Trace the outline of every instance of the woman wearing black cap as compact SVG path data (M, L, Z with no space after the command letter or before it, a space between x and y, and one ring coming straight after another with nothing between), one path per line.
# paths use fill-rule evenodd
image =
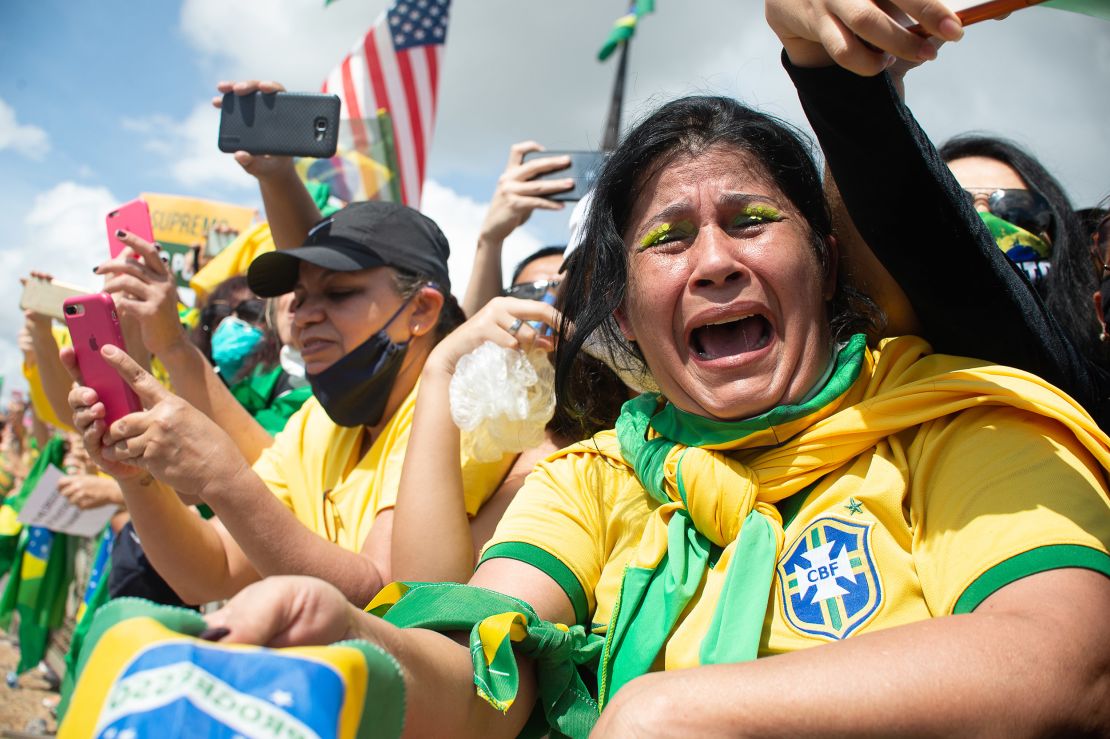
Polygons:
M352 204L314 227L302 247L261 255L247 274L253 291L265 297L294 292L294 327L314 394L251 468L223 431L194 408L162 388L123 354L108 347L102 354L137 390L147 410L104 427L102 406L92 388L79 386L69 395L75 422L95 460L119 480L152 563L186 602L199 603L226 598L259 577L279 573L316 575L336 585L353 603L362 606L391 578L389 562L392 511L413 416L416 383L431 349L463 319L449 288L447 241L434 222L414 210L396 204L371 202ZM513 457L484 465L462 460L467 510L473 515L498 485ZM172 491L207 502L219 518L205 523L189 511Z

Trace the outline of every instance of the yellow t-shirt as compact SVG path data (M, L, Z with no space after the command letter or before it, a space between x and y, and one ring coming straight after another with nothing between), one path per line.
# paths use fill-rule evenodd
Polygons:
M306 527L350 551L360 551L377 515L394 506L413 418L417 390L414 389L387 423L366 454L359 458L363 427L343 428L333 422L316 399L311 398L294 414L253 466L254 470L276 495ZM472 516L495 491L511 465L516 455L508 455L493 463L477 463L464 456L461 461L467 513Z
M1110 574L1110 504L1102 471L1074 436L1054 421L1011 408L991 406L958 413L896 434L777 506L784 518L785 542L777 566L761 642L761 655L785 652L937 616L969 612L999 588L1029 574L1064 567L1082 567ZM629 469L593 453L554 455L539 465L511 504L481 559L507 557L533 564L559 583L574 605L578 621L605 633L625 568L635 551L648 518L656 506ZM697 664L697 655L675 654L668 644L665 665Z
M71 416L59 417L48 400L43 387L38 365L23 363L22 372L25 379L28 383L30 400L33 411L42 422L64 431L74 431ZM57 345L59 349L72 344L67 327L52 324L51 330Z

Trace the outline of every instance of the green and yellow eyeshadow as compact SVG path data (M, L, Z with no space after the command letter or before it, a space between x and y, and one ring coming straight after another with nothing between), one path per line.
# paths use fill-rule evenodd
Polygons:
M696 232L696 228L691 220L683 220L675 223L662 223L656 226L643 236L640 242L640 248L644 249L677 239L682 239L691 236Z
M763 204L752 204L745 207L732 221L733 226L749 225L766 222L777 222L782 220L782 216L779 210L769 205Z

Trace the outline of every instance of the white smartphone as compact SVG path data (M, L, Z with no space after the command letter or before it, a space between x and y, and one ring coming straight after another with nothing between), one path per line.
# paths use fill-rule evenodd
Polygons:
M87 294L91 291L82 287L56 280L47 280L34 277L28 277L23 289L20 301L20 309L27 310L59 320L64 319L63 304L66 299L77 296Z

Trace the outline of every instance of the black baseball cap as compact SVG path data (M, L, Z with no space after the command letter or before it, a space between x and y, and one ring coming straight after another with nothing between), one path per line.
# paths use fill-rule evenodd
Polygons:
M449 245L447 239L434 221L416 210L397 203L374 201L351 203L317 224L309 231L304 245L297 248L264 253L252 261L246 275L252 291L261 297L273 297L293 291L302 261L334 271L353 271L382 266L388 266L427 277L445 293L451 292L448 268Z

